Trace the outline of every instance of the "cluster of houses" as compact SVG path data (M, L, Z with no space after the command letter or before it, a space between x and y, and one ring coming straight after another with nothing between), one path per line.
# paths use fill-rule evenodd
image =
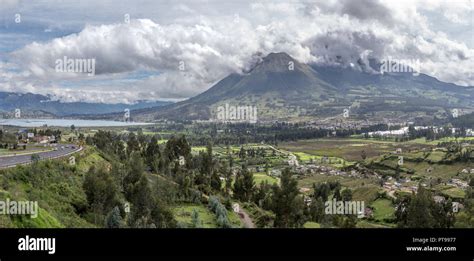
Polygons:
M391 177L388 177L387 182L386 180L383 184L383 189L390 195L397 191L400 191L410 193L414 192L415 194L418 190L418 186L413 185L411 182L410 178L401 179L397 181ZM421 186L426 187L427 185L428 184L422 183L421 182Z
M384 123L383 121L379 121L363 120L365 121L357 120L352 120L348 118L340 119L331 118L328 118L324 119L320 119L312 120L308 122L308 127L313 128L319 128L332 130L341 129L358 129L365 128L378 124Z
M448 181L448 184L464 190L465 188L466 190L469 186L469 184L465 181L459 179L453 178Z
M18 136L20 141L25 144L30 143L47 144L56 142L56 137L54 136L50 136L40 135L30 132L25 131L27 130L19 130L18 132Z
M299 164L289 163L295 173L299 175L306 175L317 174L331 176L353 177L356 178L366 178L367 176L366 174L362 174L356 170L344 171L336 169L326 166L322 165L310 164ZM272 168L274 169L269 170L267 174L274 177L279 177L281 174L281 170L276 168ZM370 175L376 178L382 178L376 173Z
M457 212L465 207L464 206L464 205L459 202L455 201L453 201L452 204L453 212ZM436 196L433 196L433 200L437 203L440 204L445 202L446 200L446 198L442 196L438 195L434 195Z
M461 172L461 173L466 174L471 173L469 174L474 174L474 169L463 169Z
M378 136L387 137L398 137L405 136L407 135L409 131L409 127L402 127L401 129L395 130L379 131L369 132L366 134L370 137L380 137ZM443 127L427 126L415 126L414 129L417 130L423 130L432 129L434 133L438 133L443 131L444 129ZM465 130L466 136L474 136L474 130L472 129L467 129ZM460 131L460 128L450 128L451 132L454 134Z

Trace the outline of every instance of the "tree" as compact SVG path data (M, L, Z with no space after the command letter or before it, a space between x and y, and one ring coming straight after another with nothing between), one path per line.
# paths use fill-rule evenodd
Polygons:
M194 208L191 216L191 220L192 226L194 228L202 228L202 220L200 219L198 211L195 209Z
M233 188L234 195L238 200L249 202L252 198L252 197L254 189L254 184L253 175L250 171L249 173L247 166L243 165L241 170L237 173L234 184L234 190Z
M109 228L119 228L123 226L123 221L121 216L119 207L116 206L111 210L107 216L106 221L106 227Z
M179 159L180 156L183 156L186 160L186 162L189 162L191 158L191 147L187 141L184 135L179 136L181 137L173 137L167 141L164 151L164 155L167 159L168 162L172 162L175 160Z
M344 189L341 194L342 201L351 201L352 199L352 191L349 189Z
M87 200L89 207L96 216L95 223L102 223L96 219L109 212L115 206L119 204L118 195L118 191L116 187L113 179L111 175L102 167L95 168L97 167L92 166L88 172L84 180L83 187Z
M340 186L339 188L338 186L335 190L333 197L337 200L336 201L342 200L341 199Z
M244 159L246 158L246 150L242 147L244 146L242 146L239 152L239 158Z
M145 153L145 157L147 165L154 171L157 172L159 169L159 160L161 156L160 149L157 138L156 137L152 137L150 141L147 145Z
M316 199L313 198L309 207L309 213L312 221L313 220L315 222L320 222L323 220L325 213L324 214L325 207L324 202L321 197L319 197Z
M132 152L139 151L140 151L140 145L137 139L135 134L132 132L128 135L127 148L127 153L129 156Z
M413 197L407 210L408 211L407 218L407 227L420 228L430 228L434 226L435 221L431 212L431 208L434 202L432 196L430 192L421 186L419 186L417 194Z
M216 216L218 226L222 228L231 228L232 226L227 216L227 210L224 205L222 205L218 199L214 196L209 197L209 202L208 204L210 209Z
M275 215L274 227L284 227L288 228L293 227L301 227L304 223L304 217L303 212L305 207L303 199L299 194L299 191L296 180L292 178L290 171L287 167L283 172L281 178L281 187L275 184L273 187L273 211Z
M323 201L327 201L331 190L332 190L329 184L325 183L321 183L317 184L313 183L313 189L314 193L313 194L313 198L316 199L320 197Z
M133 152L130 157L130 159L128 162L128 172L124 179L123 184L126 200L130 201L131 197L131 193L132 193L136 184L141 178L143 175L145 169L142 158L141 157L139 152Z
M222 183L221 182L220 177L217 171L213 171L210 182L211 188L215 191L219 192L220 191L222 187Z
M260 183L258 187L255 190L253 201L259 206L264 209L271 209L271 190L272 188L270 184L265 180L265 181Z
M407 196L397 199L397 206L395 214L397 222L399 227L420 228L447 228L452 227L455 223L455 217L453 212L451 200L438 203L434 201L432 193L421 186L419 186L417 195Z

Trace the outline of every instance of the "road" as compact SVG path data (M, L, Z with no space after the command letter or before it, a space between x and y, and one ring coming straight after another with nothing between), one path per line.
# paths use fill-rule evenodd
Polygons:
M3 168L13 167L18 165L27 164L31 163L31 158L33 154L39 155L40 160L51 159L63 157L73 153L81 151L83 148L76 145L66 144L57 144L57 150L48 151L44 152L34 153L23 155L14 155L4 156L0 157L0 169Z

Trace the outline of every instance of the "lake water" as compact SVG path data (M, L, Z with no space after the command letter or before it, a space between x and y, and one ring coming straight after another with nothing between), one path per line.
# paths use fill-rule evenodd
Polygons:
M112 121L102 120L87 120L65 119L0 119L0 125L5 125L23 127L41 127L45 125L53 127L70 127L72 124L76 127L124 127L129 126L150 125L154 123L129 122Z

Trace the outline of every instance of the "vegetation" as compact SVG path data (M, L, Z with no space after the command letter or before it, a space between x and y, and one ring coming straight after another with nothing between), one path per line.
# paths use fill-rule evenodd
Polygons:
M37 129L37 133L59 135L63 138L59 142L71 142L85 147L76 157L76 165L71 165L64 159L42 161L35 152L31 154L32 164L9 169L0 170L0 199L9 199L38 201L40 209L38 219L21 216L0 216L0 227L98 227L123 228L236 228L248 225L242 213L248 216L255 227L302 228L333 227L472 227L472 183L468 188L454 184L453 179L463 183L472 179L471 168L473 160L473 139L449 136L429 137L431 132L419 132L412 130L406 139L389 139L363 137L358 131L342 132L335 137L327 138L332 134L325 130L307 130L296 124L276 124L251 126L246 124L210 125L193 124L192 130L185 129L184 123L150 126L144 131L139 128L98 130L94 131L75 127L61 130ZM363 202L369 215L359 219L355 213L331 214L326 213L326 203L333 200ZM1 133L0 142L11 142L4 151L8 151L19 139L10 131ZM386 189L386 184L404 183L405 190ZM457 212L452 209L453 201L461 206ZM235 204L239 204L240 214L234 213ZM404 157L403 165L398 164L399 155ZM435 196L445 198L442 202L434 201ZM288 163L294 154L296 163ZM376 126L373 130L383 129L387 126Z

